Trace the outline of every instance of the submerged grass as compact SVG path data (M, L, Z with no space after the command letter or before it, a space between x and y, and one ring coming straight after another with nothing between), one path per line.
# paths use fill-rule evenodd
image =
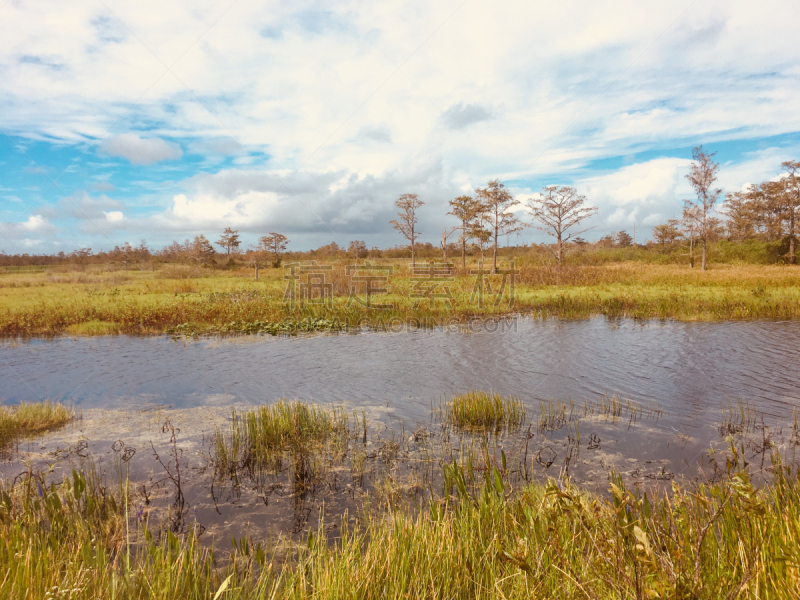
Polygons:
M28 435L63 426L74 418L74 410L60 403L46 401L42 402L28 403L23 402L16 406L0 406L0 448L21 437Z
M443 464L445 492L413 511L367 512L356 526L343 521L339 539L329 541L322 526L286 555L247 539L236 540L230 553L202 547L192 532L180 537L126 514L123 502L90 473L76 472L59 484L47 484L33 473L0 491L0 596L22 600L69 599L171 599L240 600L262 598L310 599L479 598L531 599L546 598L800 598L800 483L796 475L773 454L774 483L762 490L753 485L745 468L735 462L724 481L684 489L675 482L670 495L656 497L626 489L620 477L612 473L608 500L578 490L567 482L550 480L511 490L500 467L478 473L464 464ZM126 535L125 522L130 520L132 532Z
M445 423L464 429L504 428L514 428L519 427L525 422L526 414L522 401L517 396L503 396L499 394L477 390L456 395L443 403L442 411Z

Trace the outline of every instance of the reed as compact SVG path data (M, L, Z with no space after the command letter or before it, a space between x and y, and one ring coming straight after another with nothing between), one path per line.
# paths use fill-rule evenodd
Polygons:
M526 412L522 402L517 396L502 396L496 393L475 390L456 395L445 401L442 407L442 412L445 422L456 427L465 429L510 428L518 428L525 422Z
M246 538L235 540L229 552L201 545L193 532L178 536L135 515L129 544L126 539L124 503L87 470L48 485L40 475L30 474L0 489L0 597L30 600L59 598L105 600L162 599L249 600L259 598L291 599L510 598L797 598L800 584L800 480L773 454L774 481L766 488L755 487L743 465L735 462L722 482L683 488L675 482L669 495L657 496L626 488L620 477L612 472L607 499L579 491L567 481L549 480L512 491L499 467L479 472L457 463L442 466L452 492L408 511L393 502L399 483L390 480L381 492L388 508L368 511L352 526L343 518L339 537L330 541L322 523L302 544L267 546Z
M323 450L331 455L341 455L346 452L350 433L350 423L347 413L336 407L324 407L309 405L305 403L281 401L239 414L234 411L228 433L216 430L214 445L214 462L217 473L232 476L242 469L252 472L257 469L275 469L279 467L285 453L290 453L295 459L308 457Z
M60 427L72 420L75 414L73 409L57 402L46 401L30 403L23 402L15 406L0 406L0 448L21 437Z

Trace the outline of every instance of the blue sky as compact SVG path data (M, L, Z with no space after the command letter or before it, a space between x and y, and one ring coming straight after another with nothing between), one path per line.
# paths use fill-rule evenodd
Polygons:
M11 0L0 8L0 248L7 253L69 251L82 246L98 250L145 239L155 247L203 233L211 238L228 226L240 229L247 245L271 230L286 233L298 250L359 239L380 247L404 243L389 224L397 195L415 191L426 203L419 217L423 240L437 242L442 228L454 225L447 213L447 200L500 177L519 200L518 215L527 220L525 205L545 184L574 184L599 209L590 238L637 226L637 239L648 236L651 227L677 214L690 191L684 179L694 144L704 144L721 162L719 186L728 192L779 174L781 161L800 158L798 91L800 10L789 0L767 3L706 1L664 2L485 2L457 0L438 3L336 2L131 3L115 2L35 3ZM512 242L545 241L543 235L531 228Z

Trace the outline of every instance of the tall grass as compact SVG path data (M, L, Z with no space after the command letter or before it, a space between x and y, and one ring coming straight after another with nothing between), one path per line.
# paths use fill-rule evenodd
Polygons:
M497 428L515 428L521 426L526 418L525 408L521 400L515 396L502 396L496 393L475 390L456 395L445 401L442 408L445 422L459 428L472 429Z
M23 402L16 406L0 406L0 448L21 437L28 435L63 426L74 418L74 410L60 403L46 401L42 402L28 403Z
M290 309L283 301L285 286L282 269L268 269L258 282L235 272L190 279L168 268L154 273L129 274L121 281L103 273L73 280L47 279L46 274L0 275L0 337L59 335L68 332L78 335L96 335L108 333L203 333L208 332L287 333L286 319L293 323L291 330L335 329L335 324L366 322L435 318L465 321L476 316L495 316L520 313L536 317L585 318L594 315L642 318L670 318L683 320L800 319L800 270L787 266L720 266L704 273L683 266L623 263L553 267L520 259L514 304L506 297L495 307L491 300L480 306L472 299L476 278L459 270L449 288L452 292L452 309L441 302L417 305L406 264L395 260L396 272L387 284L390 293L374 297L375 302L394 304L393 310L378 311L348 302L350 286L342 263L329 272L334 294L330 306L306 305Z
M215 434L214 454L215 466L220 474L234 475L240 469L248 470L279 467L285 452L289 452L296 458L309 456L323 447L335 454L346 450L350 429L348 416L342 409L314 406L299 402L281 401L240 414L234 411L229 431L217 430Z
M800 587L800 481L773 455L774 482L766 489L756 488L741 464L733 463L724 481L684 489L675 482L671 494L657 497L626 489L620 477L612 473L608 500L580 491L567 482L550 480L512 491L498 467L478 473L458 464L444 465L445 493L414 511L366 512L355 526L343 519L339 539L329 541L322 525L295 548L264 547L247 539L235 540L231 552L201 546L193 532L180 537L132 517L134 531L128 547L123 504L92 472L75 472L59 484L47 484L34 473L0 490L0 597L30 600L55 598L88 599L186 599L247 600L259 598L318 599L473 598L543 599L548 598L798 598Z

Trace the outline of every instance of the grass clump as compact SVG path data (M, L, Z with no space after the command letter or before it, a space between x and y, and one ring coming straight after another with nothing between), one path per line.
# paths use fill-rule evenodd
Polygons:
M233 475L240 469L278 468L285 453L289 452L295 457L307 457L323 449L336 454L346 450L349 434L349 419L343 410L281 400L273 404L239 414L234 411L231 426L228 434L218 430L215 436L214 455L217 472Z
M74 418L74 409L57 402L47 401L43 402L27 403L23 402L16 406L0 406L0 446L3 446L18 438L63 426Z
M519 427L524 423L526 416L525 408L521 400L515 396L502 396L496 393L475 390L456 395L444 403L443 412L445 422L456 427L465 429L500 428L506 427L511 428Z

